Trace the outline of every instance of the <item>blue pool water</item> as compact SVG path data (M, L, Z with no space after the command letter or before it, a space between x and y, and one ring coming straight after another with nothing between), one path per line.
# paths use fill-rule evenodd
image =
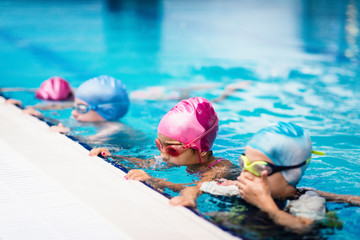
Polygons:
M207 90L200 90L190 93L211 99L220 95L227 84L247 80L251 81L251 85L222 102L214 104L220 120L219 134L213 148L215 156L226 158L237 164L237 157L243 152L244 146L254 132L274 121L292 121L302 126L310 133L315 149L326 152L325 157L314 157L299 185L335 193L360 195L360 70L359 65L360 55L359 16L360 2L355 0L343 1L280 0L230 1L211 0L193 1L98 0L80 1L2 0L0 4L0 87L38 87L43 80L55 75L62 76L76 87L89 78L104 74L111 75L122 80L130 92L150 86L160 86L170 87L214 83L217 87ZM72 127L72 134L94 146L105 146L120 154L148 158L158 154L154 142L158 121L177 101L133 101L127 115L121 120L126 131L110 137L96 138L90 137L103 130L101 125L97 126L75 123L69 118L70 110L44 112L47 116L61 120ZM337 203L327 203L328 209L335 211L343 225L342 229L322 229L312 234L310 238L355 239L359 235L360 208ZM198 211L205 216L210 216L212 212L225 211L246 204L236 200L203 194L198 200ZM276 234L283 238L295 239L293 235L279 229L269 231L244 224L245 228L236 230L234 234L251 238L276 238ZM155 176L167 178L175 182L192 182L196 176L187 174L184 167L166 169L161 163L159 168L146 170ZM7 93L6 96L21 99L25 105L38 103L31 93Z

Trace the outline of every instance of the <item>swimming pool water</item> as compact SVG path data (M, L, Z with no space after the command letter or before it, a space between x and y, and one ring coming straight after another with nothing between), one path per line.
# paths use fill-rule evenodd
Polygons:
M227 158L235 163L245 144L254 132L274 121L292 121L304 127L311 134L314 149L326 152L325 157L314 157L299 185L335 193L360 195L360 117L359 18L360 2L355 0L343 1L278 0L264 1L222 1L218 0L202 1L119 1L115 0L69 1L44 1L6 0L0 2L0 70L1 76L0 87L38 87L43 80L55 75L62 76L76 87L89 78L104 74L112 75L125 83L129 92L151 86L161 85L167 87L209 83L218 84L213 89L193 91L191 96L199 95L211 99L221 94L227 84L247 80L251 81L250 86L233 94L229 99L214 105L220 120L220 128L218 137L213 148L215 156ZM154 141L157 124L163 116L177 101L133 101L128 113L121 121L124 125L125 133L107 138L89 140L92 135L106 127L75 123L69 118L70 110L45 112L47 116L59 119L72 126L72 134L96 146L105 146L121 154L148 158L158 154ZM343 229L322 229L310 237L336 239L354 239L359 235L360 208L336 203L327 203L328 209L336 212L343 225ZM243 204L233 199L215 197L204 193L197 201L200 214L208 215L215 211L224 211ZM186 173L184 167L172 168L162 167L148 170L153 175L167 178L175 182L191 182L197 177ZM255 227L237 234L251 238L277 238ZM29 93L9 93L5 96L21 99L25 105L39 102ZM292 234L276 229L281 238L295 238Z

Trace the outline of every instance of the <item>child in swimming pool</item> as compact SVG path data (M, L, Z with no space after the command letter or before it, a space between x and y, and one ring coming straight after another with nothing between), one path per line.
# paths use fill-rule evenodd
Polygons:
M262 129L256 133L247 144L245 148L245 154L240 156L239 161L240 166L243 170L236 181L224 181L220 186L213 182L209 183L204 183L201 187L201 191L224 195L222 194L225 192L236 194L236 188L242 198L249 203L257 207L264 212L277 224L293 230L297 232L304 232L308 231L316 220L324 220L326 212L325 200L341 202L345 202L360 206L360 196L339 195L308 189L298 189L296 186L302 177L308 165L311 158L311 154L316 152L312 151L312 144L309 136L301 127L292 123L280 122ZM285 209L279 209L274 200L294 199L289 201Z
M63 105L55 109L70 108L74 107L72 113L72 117L79 122L89 122L96 123L96 134L88 136L82 139L86 143L95 142L100 142L108 138L114 134L122 132L125 136L134 134L134 130L122 123L115 121L125 115L129 107L129 100L127 92L121 81L109 76L100 76L88 80L81 84L75 92L75 99L70 100L70 105ZM36 98L56 100L69 100L68 96L71 95L70 85L63 79L56 77L46 80L36 92ZM70 133L70 129L58 121L50 118L44 118L49 121L57 124L50 127L51 131L62 133ZM33 108L25 108L24 112L38 117L43 118L42 114ZM47 108L54 109L54 104L59 104L58 101L53 104Z
M161 153L161 157L166 161L179 166L187 166L187 170L195 172L201 173L201 177L195 186L185 187L184 185L171 183L161 179L154 178L149 175L143 170L138 169L130 170L126 176L126 178L133 180L145 181L157 188L162 188L167 187L175 191L180 191L180 196L175 197L170 200L171 205L177 205L195 207L197 198L200 192L200 183L206 181L210 181L214 179L224 177L232 166L230 161L214 157L211 150L213 144L218 132L218 117L211 104L208 100L200 97L195 97L181 101L162 118L157 128L158 136L155 140L157 146ZM110 156L110 152L104 148L96 148L90 151L90 156L95 156L101 154L104 156ZM131 158L127 160L136 161L143 163L143 160Z
M73 100L73 92L72 92L70 84L64 79L60 77L55 76L48 79L43 82L40 87L36 90L35 97L39 99L55 101L69 101Z
M124 84L119 80L109 76L99 76L86 81L75 91L75 98L74 109L72 113L73 118L82 122L100 122L117 120L124 116L128 110L129 106L129 98Z
M39 88L38 89L28 88L0 88L0 92L35 92L35 97L39 99L45 100L58 101L63 101L72 100L73 98L73 92L72 92L70 84L65 79L60 77L54 76L42 82Z
M71 114L74 119L80 122L101 122L117 120L125 115L129 107L129 98L125 87L120 80L105 75L90 79L81 84L75 93L75 99L73 104L74 108ZM69 129L60 123L59 125L50 127L54 131L64 133L69 132Z
M60 77L51 77L42 83L39 89L15 88L0 88L0 92L8 92L21 91L36 92L35 95L37 99L50 100L45 103L36 104L35 106L27 106L23 111L28 114L41 118L42 114L37 110L43 110L64 109L73 107L74 96L75 89L71 90L70 84L64 79ZM167 88L163 86L151 87L141 90L131 91L129 98L132 100L153 100L157 101L176 100L180 100L188 98L190 92L194 90L203 90L216 87L214 84L205 84L201 85L196 85L185 88ZM210 101L213 102L219 102L224 100L234 92L238 90L242 90L250 85L250 81L238 81L234 83L227 85L224 92L218 97ZM16 99L7 99L6 102L22 107L21 101ZM58 132L63 132L60 127L58 127ZM67 130L67 127L62 129Z
M61 123L51 126L50 129L55 132L75 135L80 141L92 146L97 145L103 145L104 142L115 141L124 148L128 148L135 145L139 141L148 141L145 135L141 132L125 124L118 120L126 114L129 108L130 103L125 85L118 79L104 75L98 77L92 78L81 84L75 91L75 98L72 104L73 108L71 114L72 118L77 121L71 124L71 129ZM82 131L94 132L94 134L88 135L77 134L80 125Z
M41 113L34 109L46 110L49 109L54 109L70 107L69 102L72 104L73 98L73 93L70 84L64 79L60 77L55 76L48 79L44 81L38 89L16 88L1 88L0 92L14 92L20 91L35 92L35 98L45 100L48 102L37 104L33 106L29 106L24 109L24 112L36 116L41 116ZM7 99L6 102L22 107L22 101L15 99Z
M95 128L95 134L84 137L78 135L77 137L83 142L90 144L99 144L112 138L117 134L123 137L118 139L129 139L120 144L127 147L134 144L135 140L145 140L143 134L116 120L124 116L128 110L129 106L129 98L125 87L120 80L114 78L109 76L100 76L88 80L81 84L75 92L75 99L68 98L71 93L70 85L63 79L58 77L50 78L43 83L36 93L37 98L56 100L60 100L46 104L47 109L41 108L44 110L52 109L75 108L72 112L72 116L77 122L92 123L90 126ZM63 125L64 124L55 119L45 117L39 112L33 108L24 108L24 112L45 120L54 125L50 127L50 130L56 132L70 134L70 128ZM65 105L58 101L65 99L71 104ZM17 103L8 99L8 103ZM73 127L80 124L73 123ZM80 125L87 126L85 123Z
M35 96L39 99L55 101L54 104L47 104L47 106L36 105L32 107L43 110L70 108L74 106L74 110L71 115L77 120L83 122L97 122L117 120L118 119L125 115L129 107L129 98L125 87L120 80L105 75L90 79L81 84L74 94L71 90L70 84L64 79L59 77L52 77L42 83L39 89L36 90ZM15 104L22 105L20 101L9 99L7 102ZM69 101L70 104L58 106L59 101ZM33 115L39 116L41 113L27 112Z
M144 89L133 91L130 94L130 100L152 100L157 101L178 100L178 101L189 98L190 95L192 95L191 92L197 90L204 90L211 89L215 88L219 86L219 84L215 84L207 83L208 84L193 85L186 87L174 87L156 86L148 87ZM231 96L233 92L245 89L250 85L250 81L239 80L231 84L226 85L224 90L222 94L215 98L210 100L210 102L215 103L220 102Z

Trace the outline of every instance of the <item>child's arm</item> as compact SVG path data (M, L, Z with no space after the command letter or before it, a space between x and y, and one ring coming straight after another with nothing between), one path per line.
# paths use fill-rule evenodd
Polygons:
M322 197L324 197L327 201L332 202L347 203L351 205L358 206L360 206L360 196L354 195L345 195L337 194L326 192L315 190L316 189L311 189L311 190L316 192L317 193Z
M267 172L263 170L261 177L256 177L250 173L245 172L238 179L239 181L237 185L239 188L240 195L244 198L243 199L257 207L268 214L271 219L277 224L298 233L306 233L312 228L313 220L309 218L299 217L294 216L284 211L279 209L272 198L268 180Z
M129 157L120 155L111 155L110 151L108 149L104 148L94 148L89 152L89 156L96 156L100 155L104 157L121 158L126 160L135 164L139 167L143 168L147 168L154 163L153 159L146 160L138 158L133 157ZM130 173L132 171L131 169Z
M261 206L260 209L265 212L267 212L269 216L274 222L275 223L288 229L292 231L300 234L308 232L312 229L312 224L315 222L311 219L303 217L299 217L292 215L289 213L279 209L272 198L270 198L268 203Z
M40 116L41 114L35 109L44 110L51 110L72 108L73 104L72 100L71 102L67 101L69 102L64 102L44 103L39 103L33 106L26 106L26 109L25 107L24 112L34 116ZM21 101L16 99L7 99L6 102L7 103L19 106L20 108L23 105ZM37 111L37 113L34 112Z
M0 88L0 92L35 92L38 90L35 88L31 88L15 87L11 88L11 87L9 88Z
M174 198L170 199L170 204L176 206L181 206L192 207L196 207L196 200L200 194L200 184L198 184L195 186L186 187L180 192L180 196L172 197Z
M31 107L41 110L59 110L71 108L74 106L74 102L72 101L67 101L65 102L44 103L39 103Z
M251 82L249 81L240 81L233 84L227 85L224 92L218 97L214 99L211 100L211 102L217 103L224 100L230 96L231 96L232 93L238 90L241 90L248 87L249 86Z
M178 192L184 189L184 185L186 184L177 184L164 180L160 178L155 178L146 173L144 170L138 169L131 169L125 177L126 179L131 180L143 181L149 184L153 187L157 189L161 189L168 188L176 192Z
M198 197L202 192L200 189L202 183L207 182L224 177L228 172L231 166L231 162L227 160L223 160L221 163L211 168L207 169L207 171L202 174L201 179L200 181L196 182L196 186L193 186L187 187L182 190L181 189L180 195L175 197L170 200L170 204L175 205L177 205L189 207L196 207L196 200Z
M58 120L49 118L44 116L38 111L33 108L34 107L28 106L26 108L22 110L23 112L23 113L31 115L39 118L40 119L45 120L50 123L55 125L59 123L58 127L52 128L50 126L50 129L56 132L65 133L67 133L71 130L60 125ZM7 98L6 103L15 105L21 108L24 108L22 107L22 103L20 100L14 99L8 99ZM58 130L61 129L63 130Z

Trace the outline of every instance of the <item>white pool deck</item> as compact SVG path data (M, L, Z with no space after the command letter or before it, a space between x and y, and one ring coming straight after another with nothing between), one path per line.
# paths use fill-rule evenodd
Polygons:
M184 207L176 207L169 205L169 200L159 193L139 182L124 179L124 172L108 163L101 158L88 156L88 150L81 145L61 134L51 132L47 124L34 117L22 113L21 109L6 103L0 95L0 240L25 239L77 239L100 239L104 240L111 239L173 239L204 239L208 240L217 239L239 239L215 226Z

